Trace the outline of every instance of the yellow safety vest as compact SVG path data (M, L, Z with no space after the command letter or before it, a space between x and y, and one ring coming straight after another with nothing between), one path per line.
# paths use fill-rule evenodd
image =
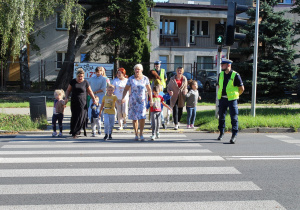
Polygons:
M236 76L237 72L233 71L232 72L231 76L226 87L226 92L228 99L228 101L230 101L234 100L239 99L239 89L238 87L233 85L235 76ZM223 70L220 74L219 79L219 86L218 95L218 99L221 99L222 95L223 86L224 78L224 72Z

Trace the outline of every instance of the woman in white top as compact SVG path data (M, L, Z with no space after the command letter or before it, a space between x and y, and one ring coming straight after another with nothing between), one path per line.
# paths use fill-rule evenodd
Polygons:
M114 79L113 84L115 86L115 90L114 93L117 97L118 99L116 103L119 126L118 130L122 130L127 127L126 120L128 113L128 104L129 94L127 93L125 97L125 103L122 103L122 100L123 92L127 83L128 79L127 80L126 70L123 68L119 68L117 73L117 77L119 78Z

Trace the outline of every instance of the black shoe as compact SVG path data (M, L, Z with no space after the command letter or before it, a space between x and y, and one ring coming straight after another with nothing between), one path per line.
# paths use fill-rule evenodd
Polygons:
M222 139L224 135L224 133L220 133L220 136L219 134L218 140L222 140Z
M230 138L230 143L233 144L235 144L237 136L236 135L232 135L231 140Z
M106 140L108 139L108 135L106 133L103 139Z
M108 140L112 140L112 136L113 135L109 134Z
M166 129L166 127L164 123L162 125L163 129Z

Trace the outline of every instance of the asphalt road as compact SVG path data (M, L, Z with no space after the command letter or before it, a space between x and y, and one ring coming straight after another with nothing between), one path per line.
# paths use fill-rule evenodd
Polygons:
M114 135L112 141L105 142L99 138L81 138L75 140L68 138L52 138L48 136L21 135L17 136L1 136L0 141L0 209L115 209L189 209L300 209L300 133L271 134L239 134L236 145L229 144L230 134L226 134L223 141L216 141L217 134L201 133L162 133L161 138L155 141L137 142L133 141L133 134L119 134Z

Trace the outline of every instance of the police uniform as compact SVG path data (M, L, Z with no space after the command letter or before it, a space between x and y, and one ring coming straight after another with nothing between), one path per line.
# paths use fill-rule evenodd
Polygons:
M164 79L167 79L166 70L161 68L160 71L158 71L155 69L154 69L158 74L160 76L163 88L166 88L166 80ZM161 61L155 61L154 64L155 65L161 64Z
M227 112L228 106L229 108L230 113L232 128L232 137L230 141L230 143L235 143L236 138L238 131L238 107L239 91L239 87L243 86L243 84L242 80L240 76L236 71L230 70L231 71L227 74L223 71L219 74L218 81L219 88L218 92L219 106L219 126L218 126L220 133L219 139L220 141L223 137L225 128L225 117ZM231 65L232 61L227 59L222 59L222 64L226 64L227 63Z

